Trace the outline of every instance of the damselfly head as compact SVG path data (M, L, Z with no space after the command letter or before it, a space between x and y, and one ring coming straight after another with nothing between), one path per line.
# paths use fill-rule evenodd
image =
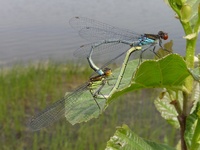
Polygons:
M158 34L160 37L161 38L164 40L167 40L168 38L168 33L162 32L164 31L159 31Z
M104 68L104 70L103 71L106 76L110 76L112 74L112 70L109 68Z

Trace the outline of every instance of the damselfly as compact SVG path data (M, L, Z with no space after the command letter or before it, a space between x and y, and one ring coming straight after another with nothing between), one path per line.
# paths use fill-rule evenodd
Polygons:
M70 20L70 25L74 28L79 31L80 36L86 39L88 39L95 42L90 44L84 45L83 45L76 51L74 53L75 56L82 57L82 56L87 57L89 63L91 68L99 74L102 75L103 71L99 68L96 66L91 57L92 57L93 53L94 53L99 56L101 54L107 52L113 52L112 55L113 58L119 57L124 54L127 53L125 52L131 48L129 47L141 46L142 48L140 55L140 59L142 59L142 54L148 49L152 48L152 52L156 55L155 48L157 44L164 50L169 51L162 47L162 40L167 40L168 38L168 34L162 31L159 31L158 34L137 34L127 30L111 26L107 24L101 22L86 18L82 17L75 17Z
M33 117L29 123L29 128L32 130L40 130L40 129L49 125L60 119L60 118L65 116L66 119L72 124L74 124L90 120L90 119L98 117L100 113L99 109L100 109L104 110L107 106L106 105L106 101L113 93L119 89L122 84L123 86L122 79L123 79L125 84L123 85L125 86L129 85L130 82L132 77L130 76L123 78L126 67L130 56L132 52L139 50L143 48L138 46L139 47L133 47L128 50L124 59L122 66L118 69L114 70L114 73L117 78L113 80L112 80L111 73L112 75L111 69L107 68L106 68L102 71L104 71L103 75L98 75L90 78L88 82L79 87L73 92L69 94L68 94L61 99L51 105L38 114ZM111 81L111 83L108 83L108 81Z
M137 37L133 37L133 33L120 29L92 20L85 18L81 18L82 21L85 23L91 22L93 26L86 26L80 30L80 35L82 32L84 36L87 37L85 33L96 31L96 33L88 34L89 36L93 35L97 35L96 39L103 37L104 40L98 44L96 43L81 47L80 51L75 52L75 54L80 53L87 56L90 66L100 75L93 77L91 77L88 82L79 87L73 92L65 96L61 99L54 103L38 114L31 119L29 126L31 130L38 130L51 124L56 121L65 116L68 121L73 124L81 122L86 121L99 116L99 109L105 108L107 98L109 98L113 93L119 89L120 85L122 85L122 81L127 64L130 56L132 52L136 51L141 50L140 56L142 56L142 53L151 47L153 47L153 52L156 44L159 44L161 46L162 39L167 39L167 34L163 32L160 32L159 35L147 34L142 35ZM107 78L111 75L111 70L107 69L103 70L98 68L93 62L91 58L95 47L95 53L97 48L101 51L106 50L115 50L120 49L120 53L115 53L111 61L107 62L105 66L114 60L126 53L126 56L122 65L116 76L118 78L112 82L111 86L107 84ZM121 51L121 49L124 45L129 46L128 50ZM103 36L101 35L105 32L106 34ZM69 23L72 23L73 18ZM111 36L114 37L111 41ZM128 36L128 33L132 35ZM117 37L117 40L113 39ZM130 78L127 80L131 80L131 76ZM99 26L97 29L97 25ZM109 30L109 34L107 33ZM77 18L75 19L81 19ZM80 26L83 27L83 25Z
M39 113L37 115L33 116L29 123L29 128L32 130L39 130L42 128L47 126L60 119L60 118L65 116L69 122L70 120L73 125L73 119L69 119L74 117L72 116L77 114L74 114L78 111L77 110L81 113L86 113L86 115L83 114L81 119L87 121L92 116L88 114L87 116L87 109L91 109L90 112L92 112L93 118L96 114L97 117L99 114L99 112L95 110L97 110L103 108L106 99L103 94L101 96L101 90L103 87L107 82L107 78L112 74L111 69L107 68L103 69L104 73L103 75L98 75L90 78L89 81L79 87L73 92L69 94L68 94L61 99L57 101ZM95 101L97 105L94 105L94 101ZM98 103L96 100L98 97ZM80 113L79 116L81 116Z

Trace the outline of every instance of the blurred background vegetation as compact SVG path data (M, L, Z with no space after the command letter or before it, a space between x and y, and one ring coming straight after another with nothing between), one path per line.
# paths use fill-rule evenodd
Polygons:
M67 122L64 118L49 127L37 132L33 132L28 129L27 124L31 117L33 115L43 109L50 104L62 97L66 92L71 91L83 83L87 81L92 71L90 68L83 65L75 65L71 62L60 63L50 61L26 65L18 64L11 67L2 67L0 73L0 150L8 150L12 149L19 150L25 149L42 150L50 149L53 150L63 149L72 150L97 150L104 149L108 140L114 133L117 126L120 126L124 123L128 125L134 132L144 138L158 142L164 142L172 146L176 145L178 140L177 131L167 124L165 120L161 118L159 113L155 109L153 101L158 93L154 90L147 89L142 91L138 91L126 94L110 105L104 113L97 119L93 119L88 122L79 124L73 126Z

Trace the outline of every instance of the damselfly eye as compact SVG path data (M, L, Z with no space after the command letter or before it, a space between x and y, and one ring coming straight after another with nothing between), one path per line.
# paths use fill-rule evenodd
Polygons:
M168 35L169 34L165 33L162 35L162 39L167 40L168 39Z
M168 34L162 31L159 31L158 34L163 40L167 40L168 38Z
M112 73L111 69L109 68L104 68L104 72L106 76L110 76Z

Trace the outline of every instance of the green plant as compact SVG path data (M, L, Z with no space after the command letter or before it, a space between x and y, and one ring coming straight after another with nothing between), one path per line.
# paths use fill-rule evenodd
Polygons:
M130 128L134 128L140 136L147 137L156 141L167 141L170 145L174 145L177 141L175 136L177 132L163 120L160 120L160 114L156 111L152 101L156 94L152 95L152 90L138 91L119 97L118 101L112 103L112 107L109 107L104 114L99 117L99 119L94 119L87 123L73 126L65 121L66 119L61 120L50 127L43 129L39 132L30 132L27 128L27 121L30 119L31 115L42 109L47 105L52 103L62 96L67 91L76 87L86 80L91 73L89 66L81 65L76 65L72 62L59 63L53 62L44 63L43 61L37 64L25 64L27 65L20 64L13 66L10 68L1 68L0 77L0 123L0 130L1 134L0 139L0 149L3 150L13 149L18 150L25 149L36 150L40 149L71 150L83 150L88 149L93 150L104 149L106 145L106 142L115 130L115 125L121 125L122 122L126 122ZM150 98L151 100L141 104L141 95ZM150 130L154 132L150 134L148 131ZM154 117L153 123L150 118ZM143 130L139 130L142 126ZM164 127L166 131L162 131ZM123 100L127 99L125 103Z
M146 88L163 88L164 90L161 94L155 101L156 107L161 114L163 118L167 120L171 125L180 130L180 144L177 145L177 149L185 150L189 149L194 150L200 149L200 108L199 101L200 103L199 78L199 72L198 68L195 68L194 63L196 44L198 36L200 29L200 0L165 0L169 5L175 12L183 27L185 33L186 45L186 52L185 59L181 56L177 54L171 54L162 58L162 59L154 61L152 60L146 61L141 64L134 74L130 85L120 89L117 91L108 99L107 104L108 105L118 96L130 91ZM148 141L139 137L134 133L125 125L118 128L114 136L108 141L106 149L135 149L139 150L148 149L175 149L168 146Z
M65 120L56 126L49 130L44 130L39 133L31 133L25 130L25 123L19 118L37 110L39 105L41 108L46 106L46 101L54 101L64 93L69 85L69 77L73 81L71 87L80 80L80 74L84 73L79 69L70 65L60 67L52 65L43 66L39 64L39 67L28 67L28 69L20 68L15 68L6 74L2 72L0 82L1 80L1 110L0 119L2 123L1 128L2 134L1 138L3 149L20 149L32 147L35 149L66 149L97 149L96 143L103 144L101 136L102 128L108 124L116 125L116 116L128 110L124 105L128 103L134 103L135 97L132 102L130 97L124 98L114 104L119 104L119 107L113 107L113 105L106 111L110 110L106 115L115 116L111 119L107 117L96 120L96 124L93 123L92 128L85 125L75 126L73 130L69 130ZM176 13L183 27L186 34L186 54L185 59L181 56L177 54L172 54L165 56L161 59L157 60L149 60L145 61L137 68L138 61L129 61L125 71L121 82L123 83L108 99L105 104L101 103L105 110L109 104L117 100L115 98L128 92L147 88L151 89L156 88L164 89L154 102L157 109L163 118L175 128L180 130L181 144L177 143L177 149L187 150L188 149L195 150L200 148L200 126L199 83L199 70L194 65L194 57L199 29L200 19L199 4L200 0L189 0L185 1L177 0L167 0L168 3ZM170 150L175 149L167 145L162 144L141 138L128 128L127 124L118 128L114 136L108 141L106 149L123 149L140 150L153 149L159 150L163 149ZM86 121L85 119L80 117L82 111L86 111L86 109L76 109L80 112L76 115L76 110L69 116L68 121L74 121L73 124ZM148 132L149 137L157 131L151 131L152 123L150 128L145 128L134 127L135 130L140 130L140 132ZM95 117L99 117L99 109L88 109L87 115L92 115L90 119ZM160 126L153 127L161 134L163 128L168 131L171 129L165 129L161 122ZM86 70L86 75L81 77L87 80L89 74ZM117 76L119 72L118 68L112 73ZM107 137L111 131L103 130ZM103 90L109 91L110 86L105 86ZM144 111L139 111L138 113L141 117ZM85 104L88 99L81 98ZM94 145L90 144L91 140L95 140ZM131 116L126 119L130 120L133 116L130 111ZM145 110L150 112L147 108L149 108L149 102ZM146 118L155 121L151 116ZM82 118L77 121L75 117ZM12 108L12 114L8 111ZM29 102L34 102L34 106ZM137 104L132 109L137 108ZM130 99L126 102L124 99ZM139 126L143 124L138 122ZM105 145L100 145L101 148ZM92 113L98 114L96 116Z

